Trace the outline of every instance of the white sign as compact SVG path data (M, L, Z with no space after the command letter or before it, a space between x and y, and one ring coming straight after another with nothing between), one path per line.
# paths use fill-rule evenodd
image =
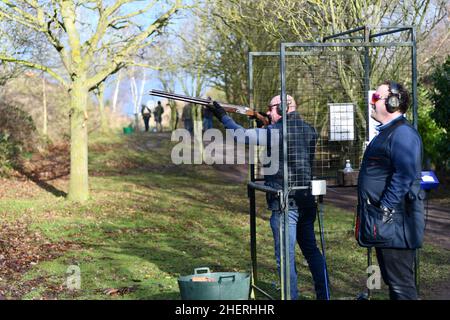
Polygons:
M424 176L422 176L422 181L425 182L435 182L434 178L432 176L426 175Z
M330 111L330 141L347 141L354 140L354 104L350 103L330 103L328 104Z
M368 99L367 103L368 107L368 116L369 134L368 141L370 142L378 133L378 131L376 129L377 126L382 124L372 118L371 116L372 110L371 101L372 99L372 95L377 91L375 90L369 90L368 93Z

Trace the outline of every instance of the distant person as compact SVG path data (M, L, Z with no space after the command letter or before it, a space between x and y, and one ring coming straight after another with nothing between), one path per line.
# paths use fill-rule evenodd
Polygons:
M184 124L184 128L190 132L191 135L193 132L193 128L192 109L192 104L188 103L183 107L182 116L182 120Z
M158 101L158 102L153 114L154 114L156 126L157 131L162 132L162 115L164 112L164 110L162 106L160 101Z
M212 128L213 126L213 115L212 111L208 108L204 108L202 109L203 123L203 130L205 131Z
M145 127L145 131L148 132L149 130L149 123L151 116L151 111L149 107L143 104L142 104L141 108L141 112Z

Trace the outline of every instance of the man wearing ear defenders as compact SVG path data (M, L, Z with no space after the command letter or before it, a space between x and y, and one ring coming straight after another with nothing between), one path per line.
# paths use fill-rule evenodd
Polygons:
M308 263L314 282L317 299L327 299L323 257L317 246L314 230L314 223L316 216L316 208L314 198L309 190L297 190L293 196L295 201L289 201L289 238L290 268L290 292L292 301L298 299L297 274L295 263L295 247L297 242ZM288 135L296 138L288 140L288 148L290 157L288 161L288 169L290 174L309 182L311 178L311 172L317 138L317 134L314 128L305 122L297 111L297 106L293 97L287 95L287 127ZM282 141L281 133L283 128L281 98L278 94L270 100L267 113L271 123L266 128L262 128L262 123L258 123L258 128L250 129L245 129L234 122L232 118L228 116L223 108L215 101L209 108L226 129L239 130L245 130L246 144L267 145L270 152L278 152L283 156ZM280 273L279 227L281 219L281 211L279 199L274 195L267 193L267 199L268 209L272 211L270 222L274 239L275 255L278 269ZM268 174L264 176L265 184L276 189L283 189L283 162L280 155L275 174ZM274 143L269 137L264 144L260 138L263 132L266 136L275 135L275 131L279 133L278 138Z
M358 181L358 205L355 235L360 245L366 247L375 247L382 277L389 288L390 298L394 300L412 300L417 299L417 293L414 274L414 260L417 248L422 246L424 231L424 209L423 204L424 194L420 189L422 154L422 141L417 131L406 119L404 115L408 109L410 101L408 93L404 86L393 81L386 81L378 87L371 100L372 111L371 117L381 123L377 128L378 134L371 142L365 151L360 170Z

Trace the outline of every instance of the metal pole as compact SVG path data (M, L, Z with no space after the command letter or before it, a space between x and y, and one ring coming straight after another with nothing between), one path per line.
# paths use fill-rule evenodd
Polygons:
M419 267L420 259L420 250L418 247L415 251L415 264L414 262L415 268L415 281L417 296L419 296L420 292L420 271Z
M416 32L415 28L411 28L411 40L413 44L412 49L411 57L412 63L412 88L413 110L413 124L415 129L417 130L418 126L418 111L417 90L417 63L416 56L417 58L416 45Z
M413 124L416 131L419 119L418 111L417 90L417 57L416 34L416 30L413 26L411 29L411 40L413 44L411 51L411 72L412 88L413 110ZM420 278L419 269L420 265L419 254L419 249L416 249L414 263L414 267L415 271L414 273L416 285L417 295L419 295L420 287L419 288L420 282L419 284Z
M393 30L377 33L370 36L372 38L373 38L385 35L401 32L406 31L411 29L411 27L404 27L400 28Z
M328 273L326 259L325 241L324 237L323 216L323 196L319 194L318 199L319 209L317 213L318 215L318 219L320 235L322 253L324 262L324 264L323 269L324 267L325 284L327 299L328 300L330 300L330 296L328 278Z
M256 199L255 190L248 185L248 194L250 205L250 211L249 209L250 217L250 247L252 266L252 274L254 283L258 282L257 271L257 265L256 230Z
M363 30L366 27L359 27L352 29L339 33L324 37L322 41L324 42L328 40L329 39L335 38L341 36L346 35L359 31Z
M249 103L249 107L253 109L254 105L253 96L253 53L251 52L249 52L248 57L248 89Z
M289 235L289 205L287 200L289 196L288 181L289 180L288 173L287 136L287 109L286 111L287 103L286 80L286 65L285 46L281 42L280 55L281 88L281 100L283 128L282 139L283 137L283 191L281 203L283 203L282 210L284 230L283 231L283 242L279 242L281 246L280 253L284 253L282 261L281 273L282 299L285 300L290 300L290 278Z
M368 92L370 89L370 64L369 47L365 46L364 57L364 91L365 103L366 107L365 110L368 110L368 105L366 105L368 102L369 97L368 96ZM368 43L370 42L370 28L366 27L364 31L365 42ZM366 140L368 139L369 135L369 113L366 118Z
M372 249L370 246L367 250L367 257L368 269L372 264ZM370 300L371 296L371 291L369 287L370 286L367 286L368 290L367 298ZM368 279L371 275L370 272L369 274L368 272Z
M250 205L249 207L250 213L249 221L250 225L250 249L252 265L252 284L255 285L258 280L257 269L257 260L256 227L256 191L249 183L248 188L248 193ZM249 104L251 108L253 105L253 56L250 51L248 54L248 86ZM249 165L249 180L254 183L255 177L255 166L252 161ZM256 299L254 290L252 290L251 296Z

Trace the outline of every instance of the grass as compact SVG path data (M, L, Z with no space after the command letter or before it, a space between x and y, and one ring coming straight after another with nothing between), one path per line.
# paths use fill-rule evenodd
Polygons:
M161 136L138 134L129 136L110 134L106 136L91 136L89 156L91 199L83 205L72 203L38 188L32 196L21 197L16 192L0 199L0 218L7 223L25 220L31 232L36 232L52 243L70 242L73 246L54 259L39 262L15 279L0 279L0 288L5 285L29 288L19 297L25 299L55 298L60 299L180 299L177 280L180 275L192 274L195 267L210 267L213 272L228 271L249 272L251 266L249 244L248 202L245 184L226 181L220 177L222 168L194 165L172 166L170 158L171 142ZM365 288L366 251L357 246L352 233L353 215L328 205L325 209L325 221L328 264L332 283L332 296L335 300L352 298ZM274 288L278 280L273 255L273 243L269 223L269 212L265 210L263 195L259 193L257 227L259 285L274 295L280 294ZM428 243L423 251L422 266L422 282L426 288L442 280L447 280L450 273L450 253ZM311 274L298 253L299 285L302 299L314 299ZM81 289L67 290L68 267L79 266L81 274ZM386 287L374 295L377 300L386 298ZM121 289L120 294L108 295L105 290L110 288ZM63 179L56 184L66 192L68 183ZM10 292L6 292L7 297L16 297Z

